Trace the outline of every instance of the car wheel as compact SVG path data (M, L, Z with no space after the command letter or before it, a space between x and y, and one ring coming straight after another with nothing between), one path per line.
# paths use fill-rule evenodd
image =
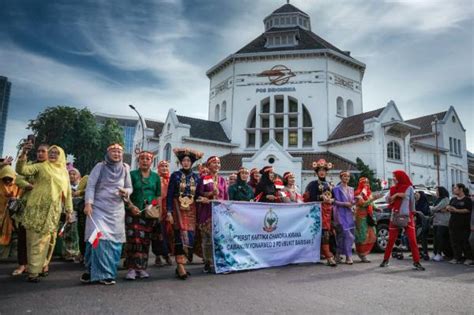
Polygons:
M389 240L389 228L387 224L383 223L377 225L377 229L376 236L377 236L375 246L375 250L378 252L384 252Z

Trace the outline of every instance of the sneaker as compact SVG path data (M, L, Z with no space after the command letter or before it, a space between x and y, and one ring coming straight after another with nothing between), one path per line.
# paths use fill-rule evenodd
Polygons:
M381 264L380 265L381 269L382 268L389 266L389 261L387 260L383 260Z
M88 272L85 273L84 272L80 278L80 282L84 284L87 284L91 283L91 278L90 273L86 273Z
M150 277L149 273L144 270L138 270L137 273L139 278L142 279L146 279Z
M160 256L156 256L155 261L155 265L159 267L162 267L163 266L163 262Z
M464 262L464 265L470 266L474 266L474 260L468 259Z
M203 270L203 273L210 273L211 271L211 267L209 263L205 263Z
M451 264L462 264L462 261L454 259L453 259L448 262Z
M443 260L443 258L440 254L436 254L432 259L434 261L439 262Z
M136 271L133 269L129 269L125 277L126 280L135 280L136 278Z
M116 283L115 279L103 279L105 280L100 280L99 282L104 285L112 285L116 284Z
M429 253L428 255L427 253L423 255L423 259L426 261L429 261L430 259Z
M416 270L419 271L425 271L425 268L418 262L413 264Z

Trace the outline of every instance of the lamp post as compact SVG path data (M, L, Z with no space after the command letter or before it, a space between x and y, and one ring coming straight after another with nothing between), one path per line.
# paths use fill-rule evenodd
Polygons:
M134 106L130 104L129 107L136 112L139 118L140 124L141 124L142 132L141 150L142 152L144 148L145 138L145 123L141 115L138 111Z
M440 184L440 158L439 154L438 135L438 118L435 114L434 118L435 130L435 134L436 152L436 159L437 177L437 185L439 188Z

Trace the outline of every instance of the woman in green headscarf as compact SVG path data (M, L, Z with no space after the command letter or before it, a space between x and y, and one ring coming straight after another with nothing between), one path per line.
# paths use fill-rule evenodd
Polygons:
M63 149L58 146L53 145L48 150L48 161L38 164L27 165L27 148L24 148L15 168L19 174L26 176L35 176L36 181L34 190L32 190L25 208L29 210L24 212L20 219L27 232L27 246L29 281L34 282L38 282L41 275L46 276L43 272L43 268L48 266L50 260L54 249L60 216L63 204L65 209L68 222L73 211L71 188L69 180L69 176L66 167L66 157Z

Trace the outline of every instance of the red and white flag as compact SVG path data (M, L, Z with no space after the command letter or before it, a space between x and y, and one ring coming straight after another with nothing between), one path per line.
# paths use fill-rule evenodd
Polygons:
M91 235L88 240L89 244L90 243L94 249L98 247L100 239L102 236L102 232L96 227Z
M66 222L62 227L59 232L58 235L59 237L63 237L65 229L65 228L68 223Z
M211 176L207 176L203 177L203 184L206 185L212 183L214 183L213 177Z

